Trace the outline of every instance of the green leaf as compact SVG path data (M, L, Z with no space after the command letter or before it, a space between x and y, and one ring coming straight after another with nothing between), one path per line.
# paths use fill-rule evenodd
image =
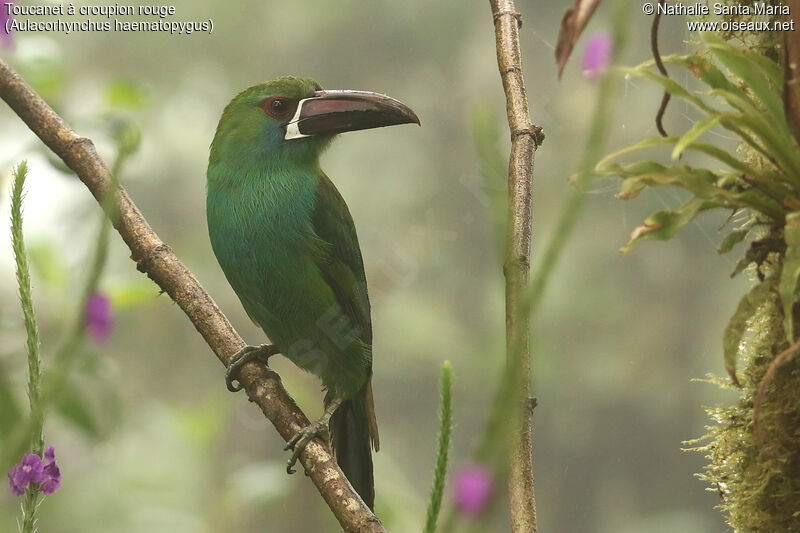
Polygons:
M750 117L749 126L755 125L754 131L762 140L781 147L783 151L791 154L797 151L790 142L780 92L781 83L776 83L772 89L763 76L783 78L781 74L774 63L766 58L748 51L732 47L715 37L709 37L715 44L714 50L726 58L723 62L752 89L758 100L753 100L748 93L730 81L713 63L697 55L687 56L668 56L665 61L683 66L712 88L711 94L724 98L730 105ZM759 101L769 112L767 118L758 106ZM759 91L754 90L751 82L759 86ZM739 127L748 127L747 123L735 125Z
M705 32L704 37L709 48L719 61L723 64L749 88L766 109L770 116L770 122L786 126L782 100L780 95L783 85L782 76L775 63L760 55L748 50L731 46L711 32Z
M746 187L737 174L716 174L710 170L695 168L684 165L665 167L652 161L644 161L625 166L614 164L606 166L598 175L617 175L624 178L620 191L619 198L628 199L636 196L645 186L677 186L689 191L699 199L714 202L720 207L737 208L751 208L773 218L782 220L786 213L786 208L757 189Z
M744 240L748 233L750 229L742 229L733 231L726 236L718 248L718 253L723 254L730 252L734 246Z
M749 98L747 94L729 80L727 76L715 65L703 56L694 54L683 56L671 56L665 59L666 62L684 67L691 72L696 77L713 89L721 89L733 92L741 92L742 96Z
M620 186L619 198L627 200L635 197L649 184L651 185L658 182L657 176L663 174L664 166L658 163L650 161L641 161L626 167L618 165L610 165L607 170L611 174L620 176L624 178Z
M795 341L793 310L798 279L800 275L800 212L795 212L787 215L784 231L784 236L787 246L779 286L779 290L784 312L784 331L790 344Z
M758 112L754 117L723 112L709 105L700 98L692 94L688 90L672 79L650 71L639 66L633 69L622 69L623 72L649 79L661 85L668 92L674 96L681 98L691 103L707 114L720 117L719 122L723 127L736 134L768 159L772 159L767 150L747 133L746 129L755 130L754 133L769 136L769 130L758 122ZM714 89L721 92L715 96L728 95L730 99L738 102L745 108L754 109L752 103L748 103L745 97L736 98L736 93Z
M734 107L741 111L741 114L725 114L720 117L720 122L724 127L735 126L734 131L769 160L774 162L786 175L794 183L800 183L800 155L785 122L780 124L769 121L749 100L745 99L734 93L719 89L713 89L710 94L721 97ZM762 143L755 144L745 136L744 132L738 132L739 129L749 130L757 136Z
M749 165L722 149L712 144L692 142L684 149L692 151L699 152L714 158L724 163L733 169L762 181L771 181L771 177L767 176L765 172ZM682 139L678 137L673 136L671 137L657 137L649 138L628 146L610 154L597 163L596 169L602 172L603 168L623 156L638 151L651 148L663 146L675 146Z
M782 169L787 179L796 184L800 184L800 154L784 120L772 120L765 118L764 114L747 94L727 80L721 72L709 63L697 58L690 60L676 56L669 56L672 62L685 62L692 72L712 86L711 95L723 99L730 105L739 110L741 114L724 113L708 104L704 100L690 92L674 80L653 72L649 68L653 63L649 61L634 68L619 69L628 74L649 79L661 85L672 95L690 102L708 115L718 116L720 125L741 137L744 141L771 161L775 161ZM758 140L753 138L748 131L756 135Z
M717 36L710 32L703 35L710 47L717 48L721 46L728 46L731 52L739 55L745 60L758 66L763 74L777 88L783 86L783 70L777 63L762 54L743 47L733 47Z
M712 108L697 96L691 93L685 88L673 79L653 72L642 65L632 68L620 68L619 70L629 75L646 78L659 84L668 92L673 96L683 99L693 104L702 110L708 113L718 113L720 112Z
M655 147L668 146L674 145L678 141L677 137L655 137L648 138L611 153L599 161L596 165L596 170L601 171L607 166L623 156L634 152Z
M710 199L725 192L714 186L719 178L715 173L705 169L698 169L683 165L667 167L650 161L635 163L628 166L613 165L608 170L627 179L622 184L620 197L627 199L626 191L639 189L645 186L664 186L671 185L681 187L689 191L699 198Z
M619 252L628 253L639 241L652 239L659 240L669 240L683 227L690 222L701 212L712 208L719 207L718 203L697 198L693 198L674 210L661 210L648 217L641 225L634 229L628 242Z
M746 330L748 321L769 296L770 291L775 283L771 281L766 281L758 284L746 295L741 299L735 311L724 330L723 339L723 347L725 366L727 371L736 385L740 385L736 373L736 364L740 345Z
M672 159L678 159L682 152L691 144L707 131L715 126L719 123L720 117L715 115L710 115L696 122L690 130L682 136L675 146L671 155Z
M713 88L719 88L731 90L739 90L736 86L732 84L719 68L702 56L694 54L688 55L662 55L662 63L674 65L685 68L691 72L694 76ZM651 70L655 65L655 61L652 58L636 66L635 68L645 70Z

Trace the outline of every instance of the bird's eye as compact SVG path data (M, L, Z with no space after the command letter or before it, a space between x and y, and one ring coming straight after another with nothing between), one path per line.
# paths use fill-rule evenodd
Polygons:
M274 118L281 119L285 118L292 112L292 101L282 97L270 97L261 104L262 109L270 116Z

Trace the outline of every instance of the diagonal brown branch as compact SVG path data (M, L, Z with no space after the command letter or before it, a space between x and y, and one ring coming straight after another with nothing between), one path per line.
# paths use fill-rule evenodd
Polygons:
M96 152L92 141L77 134L0 58L0 96L42 141L72 169L101 204L110 206L110 212L116 213L114 225L130 249L139 270L145 273L179 305L223 364L227 364L231 356L246 344L193 275L178 259L169 247L158 238L122 187L113 187L110 172ZM317 441L312 441L302 455L301 461L311 479L345 531L378 533L384 531L380 522L361 500L339 468L328 447ZM247 363L242 370L240 379L251 401L255 402L285 440L295 435L300 428L309 424L308 419L283 387L277 374L256 363ZM113 191L115 201L103 202L104 195Z
M494 20L498 65L505 93L508 122L512 141L508 175L509 202L506 253L504 268L506 280L506 321L507 363L512 374L518 377L519 405L530 405L530 352L529 341L530 333L529 318L524 309L524 295L529 281L532 221L532 207L531 200L534 154L537 146L543 138L541 128L532 126L521 68L519 38L519 15L516 11L513 0L490 0ZM509 480L511 528L513 532L536 533L536 518L532 456L532 436L531 413L530 408L519 408L518 423L511 425L519 431L514 437L510 459Z

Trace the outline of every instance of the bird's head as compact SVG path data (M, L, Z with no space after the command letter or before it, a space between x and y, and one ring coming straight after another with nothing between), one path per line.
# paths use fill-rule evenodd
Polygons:
M326 91L313 79L285 76L248 88L236 96L224 110L211 146L210 165L214 164L227 157L266 158L272 161L289 160L293 162L316 161L335 134L345 132L408 123L420 123L413 110L400 102L387 96L372 92L344 90Z

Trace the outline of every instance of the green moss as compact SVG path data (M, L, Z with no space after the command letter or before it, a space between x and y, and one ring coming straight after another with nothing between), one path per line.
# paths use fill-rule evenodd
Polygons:
M708 482L721 498L720 507L726 515L728 522L737 532L780 533L800 530L800 366L797 359L781 368L770 386L760 410L758 436L753 431L753 404L761 379L775 356L787 347L782 325L782 307L777 292L773 290L749 322L744 339L740 345L741 370L740 379L742 386L739 400L734 406L707 409L716 424L707 428L706 445L696 449L706 452L709 464L699 477Z
M727 253L747 236L750 245L733 273L747 271L761 283L743 297L725 330L723 344L726 369L740 386L735 388L730 379L714 378L707 380L740 392L736 404L707 410L714 421L705 437L689 444L706 453L709 463L700 476L720 497L720 507L734 531L766 533L800 532L800 356L777 370L760 406L759 432L754 432L754 401L765 373L777 356L788 347L786 327L796 339L800 319L800 300L797 289L800 267L800 229L796 226L800 204L798 197L799 151L782 119L782 83L778 70L759 54L780 65L782 35L768 32L730 32L719 35L730 43L722 43L718 36L705 35L698 43L697 54L664 57L667 63L684 67L713 90L707 95L689 89L672 79L666 79L652 72L652 62L624 71L659 83L672 95L696 105L706 116L680 137L647 139L606 156L593 170L596 176L618 175L623 179L622 198L633 198L646 187L679 186L694 196L677 209L663 210L650 217L634 231L630 244L646 238L668 239L699 214L713 208L731 209L734 214L747 212L747 222L729 232L720 248ZM631 164L619 164L616 159L655 146L674 146L674 153L689 147L723 161L737 172L727 173L684 165L668 167L642 159ZM735 156L714 145L696 142L701 134L718 124L739 137L742 142ZM717 96L736 110L725 114L709 104L702 96ZM751 15L732 15L724 19L750 23ZM727 5L743 5L737 0L724 0Z
M743 340L739 347L741 389L738 402L732 406L707 409L708 413L716 423L708 427L708 434L702 440L707 444L697 449L706 452L709 464L699 477L708 482L721 499L720 507L735 532L780 533L800 530L800 357L778 369L760 408L758 435L754 431L753 406L760 382L776 355L787 347L783 324L783 308L776 287L748 323ZM727 32L720 35L724 39L762 54L780 64L781 33L776 32ZM782 251L770 253L758 267L759 277L778 280L784 256ZM750 147L743 145L739 148L739 158L755 168L768 168L769 164ZM758 238L763 242L783 242L783 228L773 228ZM754 16L736 15L727 18L746 21ZM725 5L739 5L739 0L724 0Z
M779 60L780 46L782 36L780 32L776 32L762 31L758 32L746 31L727 31L723 32L719 32L720 37L737 45L763 54L777 62ZM752 14L748 15L733 14L729 15L720 16L722 19L740 22L761 21L765 20L772 21L781 18L778 16L757 16ZM716 0L712 3L719 3L728 6L736 7L742 5L741 0ZM784 2L777 0L767 0L765 4L776 6Z

